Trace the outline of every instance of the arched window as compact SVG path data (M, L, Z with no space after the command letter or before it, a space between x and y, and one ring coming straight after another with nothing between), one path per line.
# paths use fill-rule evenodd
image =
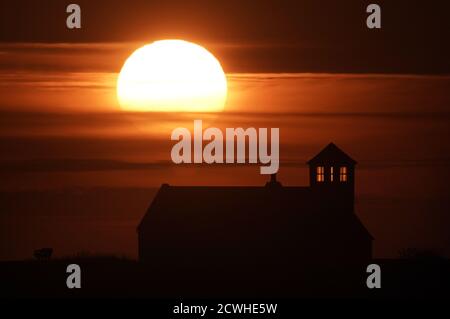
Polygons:
M325 171L323 166L318 166L316 169L316 181L319 182L324 182L325 178L324 180L324 171Z
M340 182L347 182L348 178L347 167L343 166L345 167L340 167L340 171L339 175L340 179L339 177Z

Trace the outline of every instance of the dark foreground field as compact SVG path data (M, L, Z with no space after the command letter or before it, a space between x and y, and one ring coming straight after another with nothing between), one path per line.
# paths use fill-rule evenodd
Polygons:
M49 297L128 298L132 297L147 298L232 298L249 297L254 298L351 297L374 298L450 298L450 261L441 259L395 260L374 260L382 269L381 289L367 289L366 284L366 265L312 267L294 272L282 271L283 266L273 271L263 265L243 271L225 271L223 267L219 269L207 268L183 269L175 265L161 269L155 266L142 264L132 260L104 257L93 257L89 258L61 259L46 261L16 261L0 263L0 296L10 298L34 297L43 298ZM66 284L66 266L73 263L81 266L81 289L67 289Z

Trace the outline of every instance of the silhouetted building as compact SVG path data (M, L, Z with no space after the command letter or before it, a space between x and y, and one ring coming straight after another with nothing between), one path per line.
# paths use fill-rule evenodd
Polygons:
M310 169L310 187L285 187L272 176L270 182L260 187L203 187L162 185L138 227L139 255L140 260L164 267L169 265L187 268L205 267L213 269L249 269L262 268L273 271L283 271L294 270L303 265L329 264L331 261L343 263L365 261L371 258L372 250L372 237L354 213L354 170L356 162L332 143L308 162Z

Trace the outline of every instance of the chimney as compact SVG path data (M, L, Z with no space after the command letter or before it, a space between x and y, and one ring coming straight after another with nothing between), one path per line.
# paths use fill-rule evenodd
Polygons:
M277 174L275 173L273 174L271 174L270 182L272 183L276 183L277 182L276 177Z
M271 174L270 177L270 181L266 183L266 187L272 187L270 188L277 187L275 188L282 187L281 183L277 181L276 176L278 174L274 173L276 174Z

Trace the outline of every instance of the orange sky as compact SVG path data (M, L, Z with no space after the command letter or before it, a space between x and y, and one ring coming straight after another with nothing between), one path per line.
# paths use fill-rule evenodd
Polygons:
M285 175L289 184L303 184L294 177L305 172L291 174L324 145L331 141L340 145L364 165L393 165L390 163L441 163L450 158L450 149L443 139L437 137L448 135L449 76L432 75L357 74L303 73L227 73L229 91L225 112L216 114L132 113L121 111L116 98L115 86L118 72L124 59L143 43L132 42L119 44L108 43L74 44L0 44L2 65L9 65L0 69L0 101L3 162L16 161L13 177L6 178L2 187L7 188L128 185L133 186L156 186L165 181L176 183L192 183L192 173L198 175L194 182L206 184L258 184L265 178L258 176L256 167L244 169L246 173L237 180L228 171L234 168L207 168L175 167L170 161L170 132L180 126L192 128L193 119L203 119L204 126L229 127L279 127L281 134L281 176ZM217 54L226 72L228 59ZM148 169L152 167L158 168L142 174L141 167ZM213 53L223 45L211 44ZM69 164L55 166L55 160ZM44 180L38 176L44 173L50 174ZM32 164L23 173L19 170L27 165ZM113 165L104 161L120 161ZM212 175L210 169L220 172Z
M450 80L450 76L424 75L293 73L231 73L227 67L229 56L220 50L225 45L200 43L217 55L228 77L229 95L225 111L240 112L266 112L349 113L420 112L433 113L446 112L450 101L447 91ZM141 46L142 42L131 43L51 44L0 44L0 93L0 109L14 111L81 112L110 112L119 110L115 89L118 72L128 55Z
M375 243L375 255L395 257L398 249L408 246L433 247L448 254L446 233L449 184L441 177L449 174L450 147L445 137L449 135L450 76L425 74L321 73L283 73L267 70L249 74L247 69L259 69L240 58L242 51L257 53L268 50L272 45L261 43L200 42L219 59L227 75L229 92L225 112L217 114L133 113L121 111L116 99L115 85L118 73L127 56L146 42L113 43L0 43L0 115L1 190L6 199L3 210L8 212L0 217L0 242L13 242L14 246L0 247L0 258L23 258L37 241L41 246L52 245L62 253L75 253L83 249L136 256L134 228L150 198L151 191L136 188L152 188L164 183L183 185L263 185L268 177L260 175L258 165L178 166L170 162L170 131L179 126L192 127L193 119L202 119L205 127L280 127L280 167L278 179L285 185L308 185L306 161L332 140L358 161L356 177L357 214L377 239ZM29 205L42 205L46 210L30 216ZM62 241L58 228L75 235ZM84 199L85 194L101 193L102 199ZM77 216L76 207L82 207L83 216ZM29 202L24 207L16 205L19 200ZM74 236L80 232L79 225L84 236ZM40 203L41 196L49 201ZM111 204L111 196L118 199ZM32 229L31 224L40 226Z
M280 167L278 179L285 185L308 185L306 161L332 140L357 160L356 186L358 215L377 239L375 246L375 256L396 256L398 249L411 245L447 251L448 243L445 238L448 184L442 177L449 174L450 147L445 137L449 135L449 76L429 75L299 73L227 73L229 92L225 112L217 114L165 113L133 113L120 111L115 95L115 81L122 62L140 43L123 44L11 44L0 46L0 113L1 190L7 198L12 195L13 204L3 208L11 213L1 216L2 242L15 242L14 246L0 247L0 258L23 258L37 240L41 246L52 245L62 253L75 253L83 249L136 256L134 227L148 202L151 191L134 189L157 187L163 183L182 185L263 185L268 177L260 175L258 165L178 166L170 162L170 131L179 126L192 127L194 119L202 119L205 127L280 127ZM47 207L45 214L29 217L29 208L16 206L17 200ZM86 217L72 216L76 212L60 214L60 201L67 203L64 209L71 211L82 204ZM58 229L62 227L66 233L78 233L77 224L85 235L61 241ZM78 189L84 194L100 192L105 199L99 202L78 197ZM227 72L227 58L216 54ZM49 202L37 203L41 196L48 197ZM40 226L35 229L25 228L30 223ZM108 211L99 216L99 205ZM117 200L110 204L111 191ZM47 226L58 222L59 228Z
M13 1L0 7L0 93L0 259L26 258L35 247L55 247L57 251L69 254L84 250L133 255L136 251L135 226L149 202L154 188L164 183L183 185L263 185L268 178L259 174L259 165L177 166L170 161L170 131L179 126L192 127L193 119L202 119L205 127L280 127L280 181L285 185L308 185L306 160L332 141L357 160L356 177L356 212L375 238L375 255L396 257L398 249L409 247L431 247L450 255L448 233L450 154L450 93L448 23L446 2L426 6L405 0L380 2L383 8L383 29L372 32L364 26L365 3L354 0L342 7L341 2L295 1L279 3L271 0L252 1L229 0L221 2L179 0L134 2L132 11L128 2L111 0L79 1L83 14L82 30L69 30L63 26L66 16L64 2ZM121 111L116 100L115 84L118 73L127 57L143 44L166 38L180 38L203 45L219 59L227 75L229 92L225 112L217 114L133 113Z

